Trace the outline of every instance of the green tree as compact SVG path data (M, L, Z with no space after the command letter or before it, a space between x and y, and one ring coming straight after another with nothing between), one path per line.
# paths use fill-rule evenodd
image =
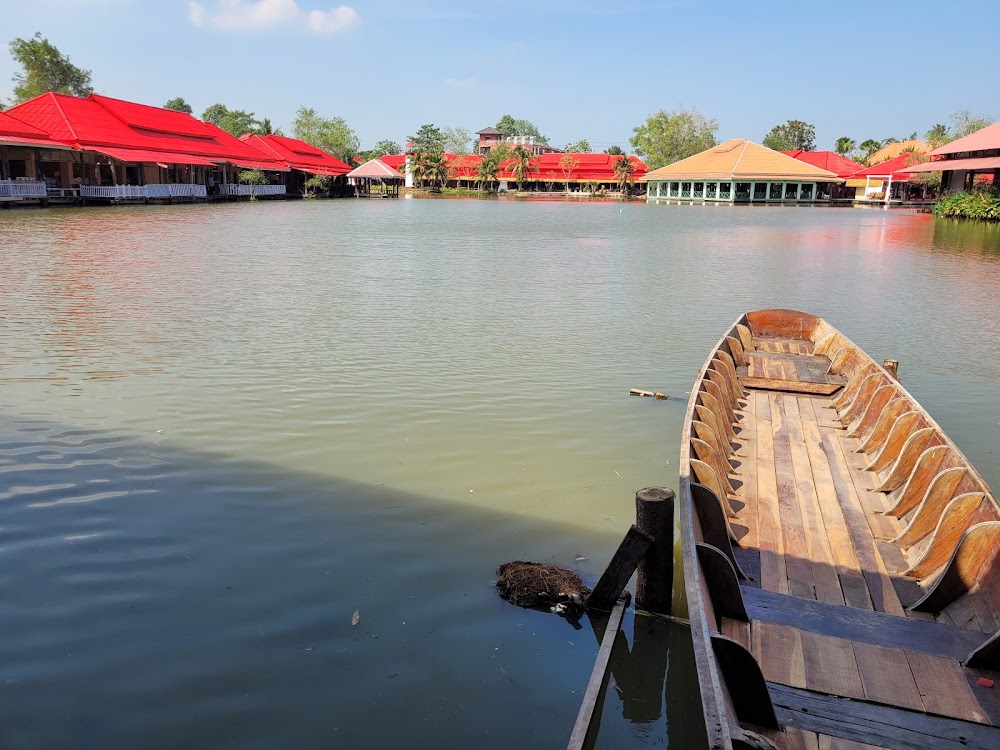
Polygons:
M835 143L835 152L840 155L845 157L852 153L857 147L856 141L849 137L845 136L837 139Z
M592 153L592 149L587 139L582 139L573 143L567 144L564 150L568 153Z
M493 149L482 157L477 170L477 174L480 192L484 184L488 187L492 185L497 179L500 169L500 161Z
M613 155L625 155L625 151L620 147L616 145L612 145L607 149L605 151L606 154Z
M441 153L444 149L444 136L441 130L432 124L424 124L419 129L416 135L412 136L410 140L414 151L421 153Z
M260 169L247 169L239 172L238 177L239 182L250 186L250 200L253 201L257 200L257 187L267 183L267 177Z
M302 106L298 110L292 126L293 136L328 153L345 162L350 164L360 149L360 143L356 134L341 117L323 118L313 109Z
M994 121L991 117L979 115L974 115L970 110L966 109L954 113L950 118L953 124L951 132L954 139L958 139L982 129L992 124Z
M276 134L276 132L268 118L261 119L252 130L248 131L262 136Z
M951 141L952 139L949 129L945 124L937 123L930 128L925 135L925 139L929 147L933 150Z
M780 151L800 149L804 151L811 151L815 149L815 127L803 121L795 120L789 120L784 124L775 126L764 138L762 143L765 147Z
M166 102L162 108L193 115L193 108L181 97L176 97Z
M420 187L426 181L433 188L446 184L450 175L447 161L443 152L415 152L410 156L411 168L411 173Z
M369 159L378 158L385 155L397 155L402 153L402 149L398 143L387 139L384 139L377 142L374 147L369 153Z
M217 125L223 130L236 137L249 133L254 133L258 132L260 124L253 113L242 110L227 110L225 114Z
M506 113L497 123L495 127L506 137L519 136L526 136L533 137L540 143L548 144L548 139L543 135L539 131L535 125L526 119L516 119Z
M217 103L210 106L203 111L201 118L204 121L219 126L223 119L229 111L227 107L221 103Z
M672 112L662 110L648 117L646 122L634 129L630 142L636 153L644 160L651 170L676 162L717 145L716 134L718 123L716 119L707 119L697 110L682 109Z
M522 191L525 174L534 171L538 171L537 165L532 162L533 158L533 154L522 146L518 145L513 148L511 157L514 161L511 166L511 170L515 176L518 184L518 191Z
M858 144L861 151L860 156L856 157L855 160L863 164L868 165L873 154L882 148L883 144L881 141L873 139L868 139Z
M36 33L31 39L15 38L9 44L9 50L15 62L21 66L22 71L14 74L14 103L20 103L50 91L82 97L87 97L92 93L91 72L77 67L40 33Z
M614 166L614 171L619 183L619 187L623 195L627 196L634 181L634 176L636 169L635 163L627 156L623 155L618 158Z
M458 155L466 155L470 153L472 149L472 143L473 137L471 131L465 128L459 127L446 127L441 130L441 134L443 139L442 150L446 152Z

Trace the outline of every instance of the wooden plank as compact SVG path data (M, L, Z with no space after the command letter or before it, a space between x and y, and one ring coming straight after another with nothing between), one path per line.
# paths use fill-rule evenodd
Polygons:
M738 489L738 497L745 504L739 514L739 521L748 530L740 542L740 546L755 549L759 546L758 527L757 470L757 433L759 426L757 419L756 399L752 393L746 401L745 412L745 428L739 436L743 440L742 455L731 459L740 464L737 466L742 484Z
M815 694L806 690L770 683L768 687L779 721L784 725L863 743L903 750L996 750L1000 745L1000 729L979 724L860 701Z
M609 619L581 705L578 715L567 746L568 750L580 750L584 747L599 698L606 686L608 666L613 646L620 628L624 613L629 601L629 597L622 597L615 605L611 612Z
M927 712L983 724L989 722L971 690L961 664L952 660L908 650L905 654ZM999 741L995 747L1000 747Z
M652 536L639 529L634 523L627 532L595 587L587 600L587 608L605 611L609 611L613 609L618 598L631 578L642 559L653 545L655 540Z
M799 506L806 538L808 558L811 564L816 599L836 604L845 604L844 594L841 589L830 543L824 523L815 487L813 474L805 439L804 418L799 408L799 398L785 398L784 402L788 428L788 436L793 468L796 496ZM811 410L806 412L808 419L815 419Z
M865 699L870 701L920 711L925 709L923 703L904 651L899 649L858 642L852 642L861 678Z
M806 598L816 599L812 572L799 504L797 499L785 407L785 403L790 397L773 393L768 395L771 403L773 445L773 460L776 482L778 510L780 517L780 529L789 593Z
M819 692L862 700L865 696L853 646L850 640L827 636L802 630L799 634L802 644L802 650L805 663L807 688Z
M878 746L866 744L856 741L820 734L817 735L818 741L818 750L885 750Z
M811 468L818 504L845 602L848 606L869 610L873 608L863 574L851 540L837 495L827 456L823 449L819 420L818 404L823 403L815 399L800 397L797 401L802 415L803 437Z
M851 471L840 442L831 431L824 431L823 440L839 502L874 606L876 610L902 615L904 611L895 592L881 557L876 550L873 537L858 495L859 490L854 481L859 472Z
M751 650L758 662L767 681L803 688L807 687L806 669L801 634L796 628L772 623L754 622L751 628L751 632L753 648Z
M815 383L806 381L785 379L773 376L773 371L765 368L769 376L764 378L745 376L739 376L740 381L745 388L820 395L830 396L842 387L842 383Z
M938 622L899 617L881 612L860 610L787 596L743 585L742 592L748 614L756 628L759 621L798 627L802 629L859 642L893 648L908 648L960 662L983 641L982 634Z
M768 397L768 393L756 392L751 394L755 401L755 417L760 420L770 421L771 417Z
M750 622L723 616L720 629L722 634L740 643L744 648L753 653L751 637L751 626Z
M759 399L756 405L757 420L756 425L756 445L757 519L758 523L757 536L760 548L760 580L762 588L788 594L788 586L784 560L780 518L778 512L777 488L775 475L773 438L771 421L759 419L761 403ZM759 398L763 396L770 417L770 407L766 397L761 394L754 394Z

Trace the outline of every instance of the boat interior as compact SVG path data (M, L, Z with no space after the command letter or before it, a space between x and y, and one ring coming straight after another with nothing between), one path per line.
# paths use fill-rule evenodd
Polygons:
M1000 622L1000 505L978 472L894 376L821 318L789 310L762 310L742 315L713 350L693 389L682 440L680 511L686 590L710 747L861 748L963 747L1000 748Z

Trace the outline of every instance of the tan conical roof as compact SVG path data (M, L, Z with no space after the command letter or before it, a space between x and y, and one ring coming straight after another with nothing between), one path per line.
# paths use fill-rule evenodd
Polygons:
M719 145L672 164L647 173L641 181L672 179L713 180L768 180L844 182L833 173L816 167L745 139L732 139Z

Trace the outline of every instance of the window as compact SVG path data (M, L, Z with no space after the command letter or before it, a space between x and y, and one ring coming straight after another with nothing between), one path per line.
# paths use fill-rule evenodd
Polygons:
M735 199L739 201L749 201L750 199L751 183L747 182L736 182L736 192Z
M705 197L709 199L713 199L717 197L717 193L718 183L710 182L706 184Z
M670 190L669 195L672 197L679 197L679 182L670 182Z
M732 182L723 182L719 184L719 198L727 200L731 198L731 194Z
M753 200L765 200L767 195L767 183L753 183Z
M691 198L691 190L692 182L681 182L681 198Z
M811 200L813 191L813 184L809 183L801 184L800 192L799 196L800 200Z
M704 187L705 183L701 182L695 182L694 187L693 198L704 198Z
M798 187L799 187L797 183L786 183L785 188L785 192L784 196L786 200L796 200L798 193Z
M781 183L770 183L769 187L769 191L768 200L781 200L783 192L782 190L783 184Z

